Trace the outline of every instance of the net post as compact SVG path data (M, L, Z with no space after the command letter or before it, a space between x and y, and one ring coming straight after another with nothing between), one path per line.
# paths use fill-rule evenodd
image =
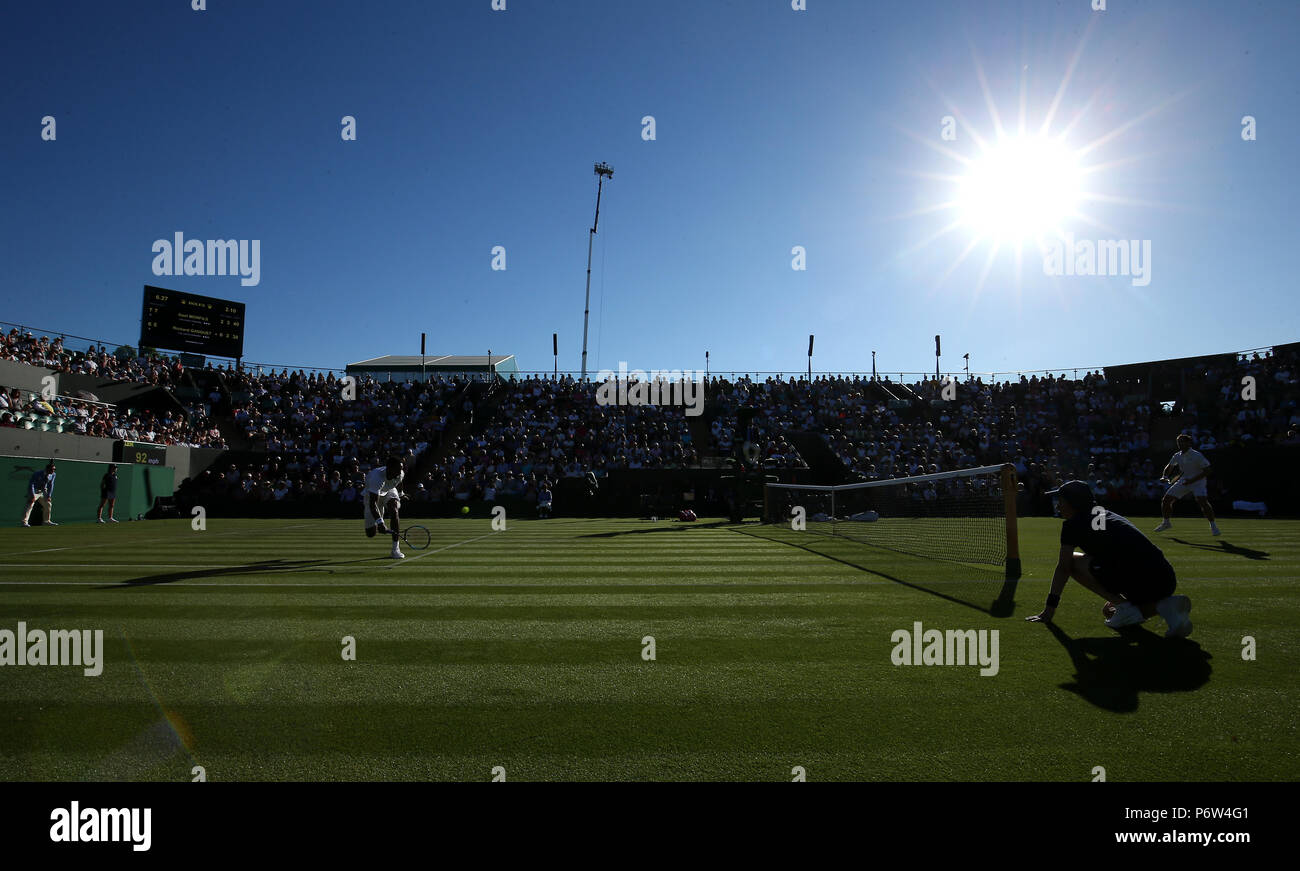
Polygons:
M1018 533L1016 507L1017 483L1015 467L1011 464L1005 464L1001 471L1001 481L1003 493L1006 530L1006 580L1018 580L1021 576L1021 563L1018 545Z

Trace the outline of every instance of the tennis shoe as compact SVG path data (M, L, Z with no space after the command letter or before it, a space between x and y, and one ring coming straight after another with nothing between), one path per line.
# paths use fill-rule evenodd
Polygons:
M1142 623L1146 618L1142 615L1141 610L1131 602L1126 601L1119 603L1116 607L1114 615L1104 621L1105 626L1114 629Z
M1165 638L1178 638L1185 637L1191 633L1193 627L1190 618L1191 602L1188 596L1182 595L1176 595L1167 597L1159 602L1156 607L1159 614L1166 622L1168 627Z
M1156 532L1161 532L1166 530L1172 527L1172 523L1168 520L1164 520L1153 530Z

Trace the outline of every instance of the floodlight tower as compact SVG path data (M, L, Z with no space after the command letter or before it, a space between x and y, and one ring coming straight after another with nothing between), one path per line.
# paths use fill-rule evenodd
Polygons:
M597 231L601 193L604 178L608 177L612 179L613 171L611 167L602 161L594 165L594 171L598 178L598 191L595 216L589 235L589 244L586 281L586 291L584 309L584 320L581 369L581 379L585 381L587 374L587 350L591 273L592 251L595 236Z

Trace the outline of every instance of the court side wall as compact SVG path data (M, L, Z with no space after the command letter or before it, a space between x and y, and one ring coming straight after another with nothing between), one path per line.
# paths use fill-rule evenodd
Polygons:
M0 454L22 457L62 460L67 459L112 462L114 440L67 433L46 432L4 426L0 431Z
M94 522L100 495L99 484L109 462L75 460L56 457L57 471L53 499L53 519L60 524ZM116 515L121 522L142 515L151 508L155 497L172 495L174 491L174 471L171 467L128 464L119 464ZM0 458L0 527L18 527L26 504L30 476L45 464L45 458L6 455ZM32 521L42 516L38 505L32 512Z
M69 459L112 462L114 440L67 433L44 432L8 427L0 427L0 454L58 461ZM186 478L200 474L225 454L225 450L210 448L195 448L173 445L166 448L166 465L175 470L174 478L178 483Z
M7 388L14 388L40 394L43 390L42 379L46 376L54 376L54 392L58 393L61 380L60 374L50 369L7 360L0 360L0 386Z

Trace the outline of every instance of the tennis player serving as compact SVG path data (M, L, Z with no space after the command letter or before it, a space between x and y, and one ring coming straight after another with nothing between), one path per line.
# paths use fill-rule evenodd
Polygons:
M401 458L391 455L384 465L373 468L365 476L364 507L366 537L374 537L377 533L391 534L392 540L391 558L396 559L406 558L399 547L400 527L400 485L405 477ZM391 512L391 529L385 526L384 519Z
M1102 610L1106 626L1116 629L1141 623L1158 613L1167 623L1166 638L1185 637L1192 631L1190 598L1174 594L1177 585L1175 572L1160 550L1127 519L1097 505L1088 484L1075 480L1047 493L1057 498L1058 511L1063 520L1058 558L1045 608L1040 614L1026 618L1030 622L1051 622L1068 579L1072 577L1081 585L1106 600Z

